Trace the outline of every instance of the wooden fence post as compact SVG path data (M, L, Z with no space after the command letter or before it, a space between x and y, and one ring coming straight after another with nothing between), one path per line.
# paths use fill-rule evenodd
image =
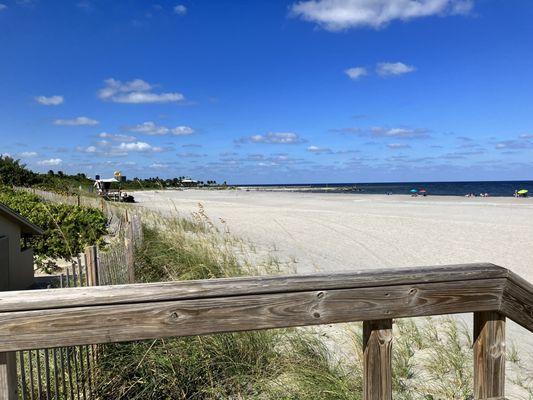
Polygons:
M89 286L99 286L98 267L98 259L97 246L88 246L85 250L85 255L87 274L87 280Z
M16 352L0 352L0 399L11 400L18 400L17 387L18 385L17 378Z
M126 213L126 225L124 237L125 253L126 262L127 266L128 280L129 283L135 283L135 276L134 253L134 249L133 230L132 221L128 219Z
M364 321L363 326L364 370L363 400L392 400L392 319L386 319L384 320L368 321Z
M497 312L493 311L487 312L478 312L474 313L474 396L476 400L487 399L504 399L505 373L505 355L506 351L505 340L505 327L506 317Z

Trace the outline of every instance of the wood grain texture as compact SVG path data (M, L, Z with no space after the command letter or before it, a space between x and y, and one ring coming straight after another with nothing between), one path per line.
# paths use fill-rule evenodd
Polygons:
M391 318L386 320L366 321L363 324L364 375L363 396L363 400L392 400L392 345L393 341L392 324Z
M222 296L233 296L253 294L267 294L372 287L460 281L464 282L489 279L507 278L508 271L504 268L489 264L463 264L448 266L389 269L343 273L282 276L268 277L253 277L141 284L106 286L95 288L71 288L58 291L53 289L34 291L0 292L0 312L46 309L92 305L129 304L133 303L206 298L216 298ZM91 257L87 256L88 268Z
M475 399L483 400L490 399L503 399L505 386L505 356L506 352L505 339L505 316L496 311L474 312L474 393Z
M103 343L175 336L204 335L212 333L276 328L344 322L482 311L497 309L500 304L501 292L505 279L470 280L466 286L463 282L428 283L411 285L394 285L348 289L217 297L186 300L140 302L128 304L93 305L90 296L85 297L85 307L67 307L42 310L7 312L0 313L0 351Z
M500 311L505 315L514 321L530 331L533 332L533 285L523 279L514 273L510 272L507 280L502 299L502 303Z
M0 352L0 399L5 400L18 400L17 387L16 358L16 354L13 352Z
M88 286L98 286L99 284L97 263L98 261L97 246L88 246L85 250L85 259L87 272ZM45 296L53 297L55 290L50 288Z

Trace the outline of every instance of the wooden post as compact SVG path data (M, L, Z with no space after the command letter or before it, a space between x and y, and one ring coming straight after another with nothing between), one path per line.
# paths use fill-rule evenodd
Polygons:
M126 226L124 238L126 260L128 276L128 283L135 283L135 272L134 257L134 253L133 232L132 221L128 219L126 213Z
M18 400L17 387L17 374L16 357L15 352L0 352L0 399L11 400Z
M506 351L505 338L505 316L495 311L481 312L474 313L474 396L476 400L493 399L504 399L505 371L505 355Z
M364 321L363 326L364 372L363 400L392 400L392 394L392 319L385 319L384 320L368 321Z
M97 246L88 246L85 250L85 255L87 275L87 282L89 286L99 286L98 271L98 261Z

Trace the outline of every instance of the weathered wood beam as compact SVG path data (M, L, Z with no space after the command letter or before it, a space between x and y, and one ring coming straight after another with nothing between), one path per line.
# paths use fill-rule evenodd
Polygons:
M95 301L91 294L102 288L79 289L84 306L66 306L40 310L0 312L0 351L115 342L176 336L185 336L227 332L370 320L495 310L500 306L505 278L480 279L464 282L460 281L366 287L359 288L256 294L232 295L219 294L215 296L193 299L165 301L146 301L124 304L94 305ZM130 294L135 298L135 289ZM230 292L232 286L226 285Z
M392 347L393 339L391 318L386 320L368 321L364 321L363 326L363 349L364 353L363 392L363 400L392 400Z
M0 292L0 312L39 310L90 305L104 305L209 298L255 294L268 294L343 289L446 282L464 282L490 279L507 278L508 271L504 268L489 264L462 264L448 266L368 270L329 274L294 275L288 276L235 278L189 281L107 286L84 288L67 288L60 291L53 289L33 291ZM95 247L87 254L88 270L92 261L95 257Z
M531 332L533 332L533 285L523 279L514 273L510 272L507 280L502 299L502 303L500 311L502 313Z
M506 354L505 337L505 316L496 311L474 312L474 396L476 400L500 399L504 399L505 379L505 358Z

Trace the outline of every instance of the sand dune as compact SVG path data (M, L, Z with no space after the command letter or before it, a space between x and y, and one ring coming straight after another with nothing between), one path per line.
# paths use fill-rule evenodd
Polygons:
M185 190L179 191L137 192L135 196L141 206L168 212L177 210L185 215L198 209L198 204L202 202L207 213L213 220L224 219L233 233L250 240L261 249L273 252L281 259L295 258L298 272L331 271L481 262L491 262L511 269L533 283L533 199L497 198L421 197L350 194L328 194L265 192ZM511 322L508 334L513 342L518 342L523 356L530 355L529 364L533 374L533 335Z

